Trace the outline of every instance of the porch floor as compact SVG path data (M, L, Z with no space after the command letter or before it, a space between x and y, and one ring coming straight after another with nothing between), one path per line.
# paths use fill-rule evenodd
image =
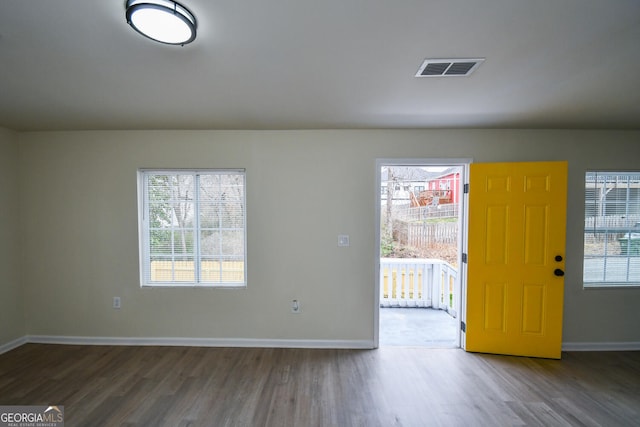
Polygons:
M379 311L379 346L405 346L412 347L445 348L457 347L456 338L458 331L458 319L449 315L446 311L428 308L385 308L381 307Z

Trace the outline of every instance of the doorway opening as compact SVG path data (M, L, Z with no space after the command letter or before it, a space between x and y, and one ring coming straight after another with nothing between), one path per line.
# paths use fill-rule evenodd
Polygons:
M376 308L377 312L376 339L378 346L402 346L436 348L460 348L460 332L462 300L462 252L465 204L464 197L464 186L469 160L378 160L377 171L379 193L377 206L379 259L379 272L376 284Z

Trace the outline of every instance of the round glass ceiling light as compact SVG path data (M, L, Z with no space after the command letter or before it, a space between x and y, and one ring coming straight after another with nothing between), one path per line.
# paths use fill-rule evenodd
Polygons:
M128 0L126 4L126 19L128 24L139 33L148 38L161 43L173 45L184 45L190 43L195 39L197 25L195 17L190 11L183 6L171 0Z

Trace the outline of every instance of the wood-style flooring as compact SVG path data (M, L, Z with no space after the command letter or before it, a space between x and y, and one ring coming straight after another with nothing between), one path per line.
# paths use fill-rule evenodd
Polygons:
M429 349L386 347L376 350L338 350L312 349L86 346L27 344L0 356L0 405L64 405L66 426L456 426L640 426L640 352L565 352L561 361L467 353L459 349Z

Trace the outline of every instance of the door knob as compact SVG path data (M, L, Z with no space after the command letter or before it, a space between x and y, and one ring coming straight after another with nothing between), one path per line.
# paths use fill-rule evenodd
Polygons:
M560 277L565 275L563 274L565 274L563 270L559 269L555 269L554 271L554 275Z

